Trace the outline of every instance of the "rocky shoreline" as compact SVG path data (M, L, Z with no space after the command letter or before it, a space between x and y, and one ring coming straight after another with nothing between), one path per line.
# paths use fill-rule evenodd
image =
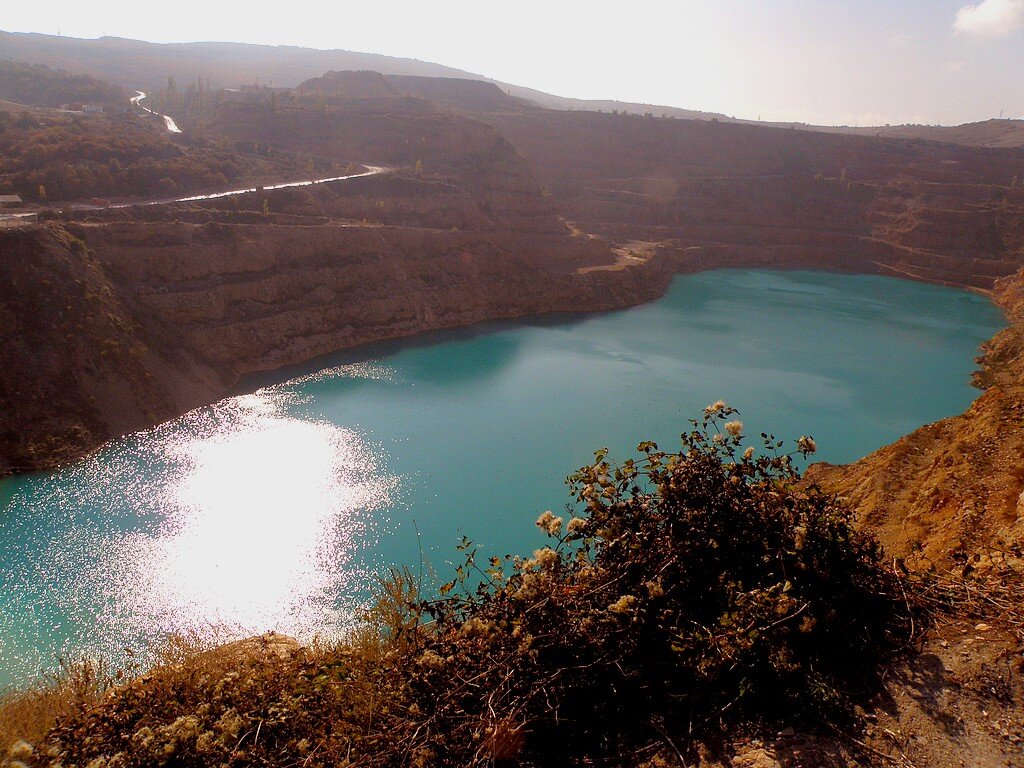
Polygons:
M53 468L78 459L114 437L154 425L225 397L247 376L298 364L348 348L485 322L545 314L604 311L638 304L660 296L671 276L655 261L625 270L601 270L579 275L572 266L542 271L520 260L496 270L490 267L502 246L492 237L486 239L385 228L349 230L173 224L167 227L129 226L118 232L76 229L79 240L61 225L50 224L0 234L0 250L9 255L0 268L13 293L0 318L12 332L0 375L3 421L0 425L0 474ZM129 236L149 242L172 235L180 242L155 246L124 242Z
M659 246L626 263L584 268L588 254L603 261L604 251L594 249L540 278L526 259L490 272L479 264L481 251L491 258L502 249L493 239L431 235L394 228L346 230L273 225L168 224L46 225L2 233L7 283L19 291L8 307L7 327L18 329L24 348L15 343L2 390L10 401L0 433L0 474L51 469L77 460L116 437L166 421L227 396L246 377L297 365L346 349L481 323L549 314L611 311L654 300L665 292L673 275L717 268L800 268L893 275L864 261L860 269L816 255L781 262L746 253L730 257L700 249ZM368 290L369 275L353 275L362 266L376 272L388 261L390 248L406 255L391 267L393 280ZM1008 304L1013 281L1001 281L994 296L1013 321L1021 312ZM361 283L358 304L336 305L355 283ZM446 270L444 284L430 285L432 270ZM287 250L289 263L280 265L280 256ZM253 297L254 282L264 296ZM260 311L272 304L269 318ZM345 256L325 255L328 248Z
M858 509L862 523L876 531L887 551L917 569L958 567L973 570L999 564L1020 565L1024 543L1024 478L1018 466L1024 451L1024 270L996 281L991 298L1006 314L1009 326L984 344L974 382L983 392L964 413L925 426L848 466L813 465L808 478L843 496Z

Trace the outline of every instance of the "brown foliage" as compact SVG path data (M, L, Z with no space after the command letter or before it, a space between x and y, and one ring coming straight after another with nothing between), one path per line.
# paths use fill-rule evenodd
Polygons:
M56 726L39 745L39 765L54 757L64 766L344 765L564 765L611 761L626 765L661 749L690 750L694 739L728 724L755 727L786 721L843 720L874 689L874 671L905 647L914 632L905 582L885 567L875 541L850 527L850 511L815 489L799 490L791 454L780 453L781 443L766 437L762 455L743 449L740 422L723 423L734 411L716 403L683 439L683 451L671 454L641 443L642 459L613 466L602 452L570 480L578 505L568 524L548 511L537 522L557 543L528 559L491 557L482 568L470 543L461 545L467 560L437 599L420 601L417 581L407 569L392 574L362 629L344 643L305 649L269 638L178 656L96 702L57 712ZM811 453L814 441L801 437L798 450Z

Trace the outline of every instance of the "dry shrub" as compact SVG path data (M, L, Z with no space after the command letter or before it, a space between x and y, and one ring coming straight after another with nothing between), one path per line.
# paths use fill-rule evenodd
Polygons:
M34 744L40 743L59 718L72 716L96 704L107 690L117 682L118 678L102 661L85 660L74 663L62 661L58 672L24 690L10 692L0 696L0 761L15 742L24 741Z
M536 522L554 541L529 559L491 560L481 568L472 545L465 541L466 560L443 598L420 605L433 620L430 634L419 633L421 672L410 679L418 703L433 710L423 742L448 765L484 759L487 738L514 722L526 735L522 754L537 764L565 764L583 760L622 760L655 741L671 746L725 724L840 722L852 715L854 703L875 691L879 668L908 645L914 628L904 580L888 568L876 540L854 527L852 511L815 487L801 487L791 454L779 452L783 444L765 434L762 453L743 448L742 425L733 419L735 411L718 402L684 436L680 453L665 453L652 443L640 444L641 458L613 466L604 451L569 480L577 505L568 521L547 512ZM814 440L801 437L796 452L812 453Z
M982 621L1009 633L1020 643L1024 643L1024 575L1018 555L1011 558L991 558L983 567L975 568L972 562L957 571L941 571L933 569L915 577L915 600L926 604L936 613L955 621L971 620Z
M471 542L462 543L465 561L437 599L422 600L409 570L392 573L362 628L344 643L303 648L271 639L232 644L214 651L185 653L84 706L65 708L34 758L40 766L55 758L66 768L235 765L372 766L633 764L659 750L685 755L694 740L724 727L843 720L874 687L877 669L906 646L913 630L907 582L887 568L876 541L853 527L851 512L833 497L799 484L792 458L769 436L760 455L743 447L742 427L719 402L683 437L682 451L667 454L652 443L640 444L640 458L613 465L604 451L569 480L575 500L567 520L546 512L537 522L553 539L529 559L493 557L479 563ZM814 441L801 437L797 451L812 453Z

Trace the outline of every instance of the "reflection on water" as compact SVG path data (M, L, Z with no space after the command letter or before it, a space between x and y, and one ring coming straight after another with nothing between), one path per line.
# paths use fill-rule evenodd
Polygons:
M64 471L0 481L0 684L52 665L55 655L97 653L116 659L125 647L141 648L170 631L236 637L272 629L305 638L344 630L381 570L392 564L425 565L447 575L461 535L468 535L487 554L528 553L543 541L533 522L544 509L559 509L569 498L562 480L605 445L621 457L646 438L672 449L693 415L720 397L739 408L751 434L815 435L824 461L851 461L926 422L963 410L975 395L968 381L978 344L998 330L1002 316L985 298L948 289L874 277L735 271L680 277L662 301L614 314L501 326L375 349L373 363L334 365L193 412L175 421L112 443L96 455Z
M358 552L375 534L369 513L390 505L394 481L382 470L372 448L356 432L323 421L294 418L284 408L297 397L283 388L273 387L231 399L136 436L49 481L16 483L5 506L14 516L2 518L0 580L16 589L5 597L0 625L0 681L48 665L54 655L100 654L109 657L168 633L203 634L214 628L223 635L242 636L274 629L307 638L334 635L351 623L357 595L365 594L369 574ZM335 376L381 375L380 369L352 367L331 372ZM53 636L66 636L54 646Z

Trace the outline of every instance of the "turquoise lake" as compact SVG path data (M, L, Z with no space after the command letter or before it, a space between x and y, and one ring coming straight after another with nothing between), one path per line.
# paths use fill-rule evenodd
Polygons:
M368 349L322 362L316 372L303 372L115 442L61 472L11 478L0 482L0 686L24 680L66 658L97 654L117 660L171 632L241 637L273 629L303 638L335 635L348 625L379 574L392 564L429 564L446 581L460 536L470 536L486 554L529 553L545 540L532 524L544 509L559 511L569 499L563 479L604 446L623 459L644 439L671 449L705 405L721 398L740 410L748 434L770 431L783 438L814 435L822 461L850 462L928 422L960 412L979 394L969 384L979 345L1004 325L1001 313L983 295L892 279L805 272L720 271L677 277L665 298L642 307L609 314L487 326Z

